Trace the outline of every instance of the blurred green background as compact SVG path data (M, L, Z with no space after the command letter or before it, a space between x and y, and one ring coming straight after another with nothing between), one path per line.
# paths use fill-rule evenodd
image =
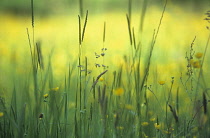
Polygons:
M94 52L99 53L103 45L102 39L104 22L106 22L106 41L105 45L108 49L106 61L107 65L113 70L123 62L123 56L129 54L130 44L126 16L128 14L129 0L54 0L34 0L35 26L35 41L41 41L43 48L44 59L48 59L49 54L54 50L52 58L55 75L59 76L68 69L69 63L77 60L78 50L78 15L80 15L80 1L82 4L84 16L87 9L89 12L87 27L83 44L86 55L89 58L90 66L94 68L96 63L100 63L95 58ZM210 0L168 0L167 6L153 54L153 65L163 72L163 78L169 74L174 76L180 68L177 64L185 67L186 62L185 55L188 50L193 39L196 35L195 52L203 52L209 32L205 27L210 24L203 19L207 17L205 14L210 8ZM30 37L32 36L31 21L31 0L0 0L0 60L0 70L3 76L0 80L3 84L9 76L14 77L14 69L21 75L25 73L22 68L31 66L30 58L24 58L30 56L26 28L29 28ZM156 30L160 19L165 0L147 0L146 12L144 19L144 30L140 33L139 31L143 9L142 11L143 4L146 0L130 0L132 3L131 26L135 28L136 38L136 42L140 41L142 45L143 53L147 53L153 34L155 28ZM165 73L165 67L170 68ZM84 23L84 17L81 22ZM207 58L210 59L209 53Z
M62 11L66 12L73 11L79 11L79 4L81 1L84 9L84 10L89 9L94 9L95 11L112 10L121 10L127 8L127 7L129 0L58 0L60 1L54 0L34 0L34 2L35 10L36 14L49 15L47 14L57 13ZM32 1L28 0L1 0L0 3L0 11L3 12L8 12L16 14L27 15L29 15L31 10L30 2ZM186 7L190 7L193 11L200 10L204 5L210 7L210 1L208 0L169 0L167 1L175 6L186 8ZM162 5L164 4L164 0L149 0L147 1L148 5ZM133 4L134 5L135 5L137 9L140 9L144 0L131 0Z

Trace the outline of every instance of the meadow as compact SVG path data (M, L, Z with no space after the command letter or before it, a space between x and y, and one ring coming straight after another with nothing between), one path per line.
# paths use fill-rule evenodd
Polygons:
M210 137L209 107L210 73L210 60L209 45L210 37L209 22L210 18L209 5L202 5L202 9L194 11L191 5L185 7L177 5L170 1L164 2L158 5L149 3L140 7L130 2L122 9L105 9L101 3L94 3L101 8L84 7L81 14L81 8L58 11L48 15L37 14L32 3L30 15L16 15L6 12L0 12L0 93L0 137L41 137L115 137L162 137Z

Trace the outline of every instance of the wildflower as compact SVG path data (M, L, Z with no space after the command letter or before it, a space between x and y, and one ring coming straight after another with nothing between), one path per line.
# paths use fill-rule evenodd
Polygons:
M152 122L156 120L155 116L154 118L150 118L150 122L151 120Z
M148 115L151 116L154 114L153 111L148 111Z
M126 104L125 107L125 109L132 110L133 108L133 106L129 104Z
M76 104L74 102L70 102L69 105L69 107L70 109L75 107Z
M0 112L0 117L3 117L4 115L4 113L2 112Z
M156 124L155 122L154 127L159 130L161 127L161 125L157 123Z
M59 89L59 87L56 87L49 90L53 91L58 91Z
M170 128L170 131L174 131L174 128Z
M199 52L198 51L195 55L196 58L200 59L203 55L203 53Z
M49 94L44 94L46 95L43 95L45 99L48 98Z
M113 117L116 118L117 116L117 114L114 114Z
M104 77L103 79L102 77L98 80L102 82L103 80L104 82Z
M148 137L143 131L143 134L144 138L148 138Z
M42 112L39 116L40 121L42 119L44 114Z
M125 128L121 126L117 126L117 129L122 130Z
M147 122L142 122L142 124L140 125L144 126L148 126L150 124Z
M118 96L120 96L124 93L124 89L122 88L118 88L114 90L114 94Z
M166 134L170 134L171 132L166 130L162 131Z
M158 82L160 85L164 85L165 83L165 81L160 81Z
M194 61L192 64L193 67L196 68L200 68L201 66L200 62L198 61Z

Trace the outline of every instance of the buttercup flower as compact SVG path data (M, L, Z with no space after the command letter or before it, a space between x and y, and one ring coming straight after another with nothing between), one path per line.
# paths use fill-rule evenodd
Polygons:
M0 112L0 117L3 117L4 115L4 113L2 112Z
M46 95L43 95L45 99L48 98L49 94L44 94Z
M53 91L58 91L59 89L59 87L56 87L49 90Z
M159 130L161 127L161 125L156 123L155 122L154 127Z
M198 61L194 61L192 64L193 67L196 68L200 68L201 66L200 62Z
M121 126L118 126L117 129L122 130L125 128Z
M144 126L148 126L150 124L147 122L142 122L142 124L140 125Z
M126 104L125 107L125 109L132 110L133 108L133 106L129 104Z
M160 81L158 82L160 85L164 85L165 83L165 81Z
M118 96L120 96L124 93L124 89L122 88L118 88L114 90L114 94Z
M104 78L101 77L99 80L100 81L104 81Z
M200 59L203 55L203 53L199 52L198 51L195 55L196 58Z
M150 122L151 120L152 122L156 120L156 118L150 118Z

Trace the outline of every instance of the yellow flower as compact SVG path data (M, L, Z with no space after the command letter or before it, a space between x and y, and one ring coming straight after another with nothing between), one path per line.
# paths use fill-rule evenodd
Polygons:
M116 118L117 116L117 114L114 114L113 117Z
M49 94L44 94L46 95L43 95L45 99L48 98Z
M102 77L98 80L102 82L103 80L104 82L104 77L103 79Z
M124 93L124 89L122 88L118 88L114 90L114 94L118 96L120 96Z
M154 126L156 129L160 129L161 127L161 125L156 123L155 122Z
M203 53L199 52L198 51L195 55L196 58L200 59L203 55Z
M172 132L165 130L162 131L166 134L170 134Z
M156 120L156 118L150 118L150 122L151 120L152 122Z
M158 82L160 85L164 85L165 83L165 81L160 81Z
M50 89L50 91L58 91L59 89L59 87L55 87L55 88Z
M75 108L75 104L76 105L74 102L70 102L69 105L70 110L71 108Z
M144 126L148 126L150 124L147 122L142 122L142 124L140 125Z
M194 61L192 64L193 67L196 68L200 68L201 66L200 62L198 61Z
M143 134L144 138L148 138L148 137L143 131Z
M4 113L2 112L0 112L0 117L3 117L4 115Z
M125 128L121 126L117 126L117 129L122 130Z
M125 109L132 110L133 108L133 106L129 104L126 104L125 107Z

